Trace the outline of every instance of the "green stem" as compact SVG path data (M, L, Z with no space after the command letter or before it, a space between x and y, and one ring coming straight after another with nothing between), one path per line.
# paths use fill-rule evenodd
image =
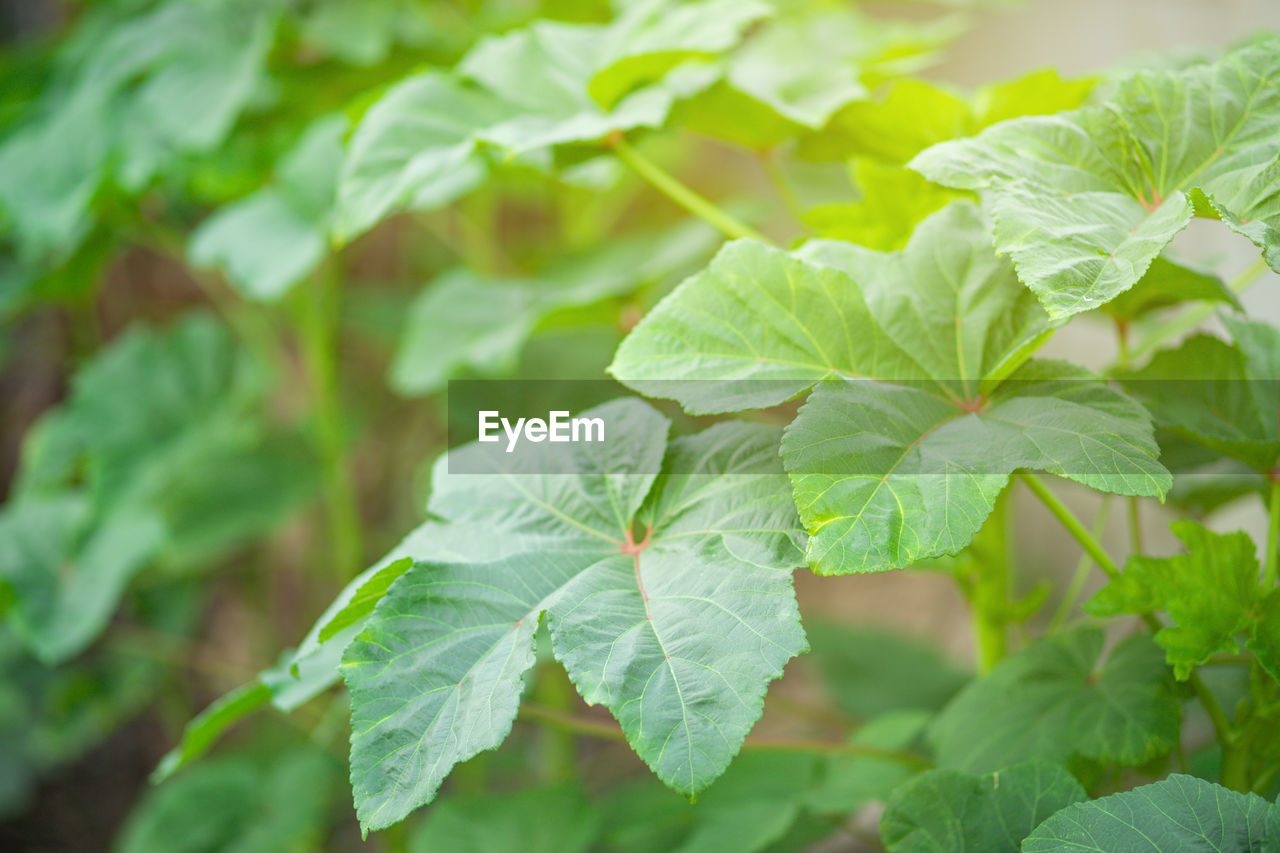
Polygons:
M1088 552L1083 552L1080 557L1071 580L1064 595L1047 628L1047 633L1051 635L1059 631L1074 608L1086 582L1094 561ZM1093 527L1090 532L1095 540L1100 539L1106 529L1112 496L1106 493L1102 498Z
M544 727L541 736L542 759L539 768L544 773L544 781L554 783L570 781L577 777L576 750L572 733L560 727L549 725ZM540 667L534 689L534 696L541 705L558 712L569 713L574 695L574 690L563 668L554 661Z
M324 469L326 514L333 548L333 567L338 581L345 582L361 568L362 551L359 516L354 488L346 463L346 438L338 396L336 363L338 278L330 261L304 289L299 328L303 356L312 387L313 411L317 442Z
M1208 303L1190 309L1171 319L1148 334L1140 344L1129 353L1130 362L1140 361L1167 341L1193 329L1214 314L1218 307L1217 303ZM1248 289L1268 267L1264 260L1260 259L1227 284L1229 289L1238 294Z
M764 170L776 193L791 217L799 224L803 226L805 222L805 212L795 191L779 163L776 150L760 152L760 157Z
M1145 552L1144 541L1141 527L1140 500L1137 496L1130 496L1127 500L1131 552L1137 556Z
M1103 549L1097 539L1075 516L1038 478L1026 471L1020 471L1017 476L1023 481L1068 531L1081 545L1092 560L1112 579L1116 578L1120 573L1118 566Z
M973 609L973 625L977 657L977 666L980 673L987 673L1007 654L1011 574L1009 555L1009 523L1010 492L1006 490L998 499L991 515L972 545L977 569L970 598Z
M1279 556L1277 552L1280 547L1280 477L1273 474L1271 480L1271 485L1268 503L1269 507L1269 519L1264 558L1263 585L1264 591L1269 591L1276 585Z
M711 202L694 192L676 178L640 153L622 138L618 137L611 142L614 153L629 167L650 184L673 201L718 229L727 236L734 239L745 238L767 243L771 242L759 232L730 215Z

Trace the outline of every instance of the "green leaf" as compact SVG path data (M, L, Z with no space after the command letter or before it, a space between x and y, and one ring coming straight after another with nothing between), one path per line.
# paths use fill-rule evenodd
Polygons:
M1237 310L1244 311L1237 297L1218 276L1173 261L1164 257L1156 257L1140 280L1132 287L1101 307L1110 316L1123 320L1131 320L1153 311L1169 307L1185 301L1200 301L1226 303Z
M889 165L902 165L926 148L953 139L970 136L995 123L1019 116L1047 114L1078 107L1095 85L1094 79L1063 80L1055 70L1047 69L979 89L970 99L923 81L911 79L895 80L882 99L856 101L842 108L820 132L801 138L799 148L800 155L816 159L843 159L853 156L865 156Z
M348 242L388 215L407 209L429 209L442 206L473 190L488 177L488 160L476 150L475 132L506 117L510 107L494 96L442 72L430 71L409 78L394 86L367 111L352 133L338 185L334 232L338 240Z
M204 755L229 727L268 703L271 698L271 690L257 680L235 688L213 702L185 725L178 744L165 755L151 775L151 782L162 783L180 769Z
M429 511L460 537L485 542L480 555L418 563L393 585L343 656L342 671L352 695L352 782L362 826L371 830L391 825L431 798L453 764L501 743L515 718L524 674L533 663L533 638L545 613L556 653L587 703L603 703L615 714L632 746L666 784L691 797L704 789L725 769L760 712L764 691L790 657L806 649L791 586L791 570L801 563L794 510L776 456L776 430L731 422L666 444L667 420L640 401L621 399L583 415L603 418L611 437L604 446L570 445L579 474L539 474L540 453L491 453L492 446L469 445L437 463ZM631 546L633 526L650 530L646 541Z
M600 141L614 132L661 127L675 102L705 88L714 80L715 69L696 62L686 63L666 74L661 80L630 93L606 110L588 94L588 83L606 59L603 53L614 30L611 26L537 20L526 27L501 35L484 37L459 63L458 70L513 106L508 118L477 130L480 138L515 155L550 146Z
M131 814L115 849L123 853L151 853L162 849L174 853L204 853L216 850L235 850L247 853L273 853L284 850L318 849L326 836L342 776L334 758L315 748L299 748L260 762L241 756L222 758L196 767L148 793Z
M1176 623L1157 632L1155 639L1166 650L1166 658L1180 680L1188 679L1194 668L1218 652L1238 653L1237 634L1249 635L1248 645L1277 673L1274 662L1280 659L1280 648L1269 634L1277 623L1266 617L1280 594L1260 589L1258 560L1252 538L1242 531L1226 534L1213 533L1191 520L1173 521L1171 528L1188 552L1163 559L1139 555L1131 556L1123 572L1089 601L1085 609L1098 616L1166 611Z
M976 138L943 143L917 156L910 165L933 181L962 189L982 190L995 224L995 248L1012 256L1021 279L1036 293L1054 318L1063 318L1101 305L1133 286L1158 254L1193 215L1193 193L1200 192L1228 226L1257 242L1269 263L1279 267L1274 236L1280 205L1274 190L1279 168L1273 143L1280 123L1280 40L1271 39L1233 51L1218 62L1177 71L1137 73L1122 84L1107 103L1049 117L1017 119L991 128Z
M396 43L417 47L423 46L430 39L432 22L428 11L413 0L369 0L356 4L340 0L323 0L309 7L299 26L301 40L347 63L359 66L374 66L386 59Z
M1042 823L1023 844L1023 853L1088 853L1144 853L1167 850L1265 853L1272 848L1275 817L1278 808L1255 794L1241 794L1199 778L1176 774L1165 780L1066 808Z
M638 325L619 348L610 372L640 393L677 399L690 413L711 413L772 405L790 399L824 378L787 431L782 450L802 518L810 532L809 561L818 573L886 570L964 548L985 520L1012 470L1035 467L1119 494L1164 495L1171 478L1159 464L1148 418L1142 408L1085 371L1057 363L1028 363L1004 381L1045 338L1050 326L1045 314L1015 278L1009 261L993 256L975 207L957 202L923 221L902 253L884 254L837 241L813 241L801 251L806 260L745 240L727 245L705 272L684 282Z
M1077 757L1126 766L1138 766L1170 750L1177 741L1180 721L1180 704L1160 649L1145 634L1128 637L1103 656L1104 635L1099 629L1085 628L1038 641L1000 662L988 675L967 686L943 711L930 728L929 737L936 749L939 765L974 773L990 772L1016 761L1035 759L1062 761Z
M600 818L598 811L574 788L568 787L529 788L513 793L445 797L433 807L423 822L412 830L407 847L408 853L506 853L517 850L533 853L585 853L592 845L598 833Z
M1120 374L1130 392L1145 404L1158 425L1172 433L1244 463L1261 472L1268 473L1280 462L1280 422L1276 421L1280 405L1280 388L1275 381L1280 369L1273 361L1280 350L1280 330L1263 323L1224 316L1223 320L1235 340L1234 346L1208 334L1198 334L1184 341L1178 348L1159 352L1143 369Z
M402 395L434 393L465 368L488 377L511 373L533 330L554 312L629 293L641 285L688 272L719 243L719 235L701 222L689 221L663 231L638 234L614 241L602 248L562 258L539 275L527 278L490 278L465 268L449 271L432 283L412 305L391 370L390 385Z
M311 273L324 257L328 247L329 219L336 189L337 174L342 161L342 139L347 123L343 116L329 116L312 123L277 169L277 182L222 208L202 223L191 238L188 253L192 265L222 268L233 285L246 297L260 301L274 301Z
M391 584L406 572L413 564L412 558L405 557L394 561L379 570L359 587L349 602L320 629L319 636L320 643L324 643L343 630L367 618L373 611L377 603L385 595Z
M1020 764L980 777L949 769L932 770L900 786L888 800L880 825L881 835L889 853L1019 853L1023 839L1047 818L1062 809L1088 798L1083 788L1064 768L1047 762L1035 761Z
M94 526L89 501L72 493L62 497L9 504L0 515L0 576L16 596L6 615L9 623L42 662L53 663L76 656L104 629L130 577L148 562L163 538L164 528L154 515L124 506Z
M822 674L823 685L840 708L857 717L870 718L893 710L939 710L971 677L940 653L933 645L910 636L886 629L810 620L805 627L812 646L812 657Z
M682 62L698 58L710 59L734 47L747 27L772 14L770 6L758 0L695 0L691 2L673 2L669 0L642 0L627 5L608 31L587 90L593 101L606 108L612 108L627 94L641 86L658 80Z

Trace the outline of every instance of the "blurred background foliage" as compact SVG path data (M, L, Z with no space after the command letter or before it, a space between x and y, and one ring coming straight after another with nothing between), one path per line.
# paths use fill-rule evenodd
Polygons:
M340 690L288 694L266 674L348 581L422 521L429 464L447 441L446 383L453 378L600 379L618 341L680 277L701 267L726 237L761 230L784 242L818 235L899 249L916 222L957 195L902 168L920 149L1012 116L1072 108L1106 80L1039 70L972 89L946 82L936 65L990 20L1035 31L1037 18L998 2L884 3L865 8L834 0L128 0L13 2L0 6L0 497L0 844L4 849L162 851L264 850L663 850L860 849L875 832L847 816L900 780L902 766L872 758L745 755L695 808L648 777L623 744L567 738L548 718L520 722L510 744L459 769L446 797L400 828L360 841L345 784L346 699ZM810 622L815 653L773 692L762 730L843 735L853 720L872 720L853 737L890 751L911 745L924 719L965 681L966 637L942 620L947 659L927 645L895 644L895 660L867 666L883 629ZM146 779L195 713L243 683L230 708L273 702L293 714L263 713L237 727L214 755L152 788ZM899 629L962 608L949 587L897 603ZM565 713L577 700L551 664L533 686L541 706ZM824 595L853 611L877 609L875 585ZM820 616L837 607L805 596L801 605ZM715 198L725 217L698 207Z

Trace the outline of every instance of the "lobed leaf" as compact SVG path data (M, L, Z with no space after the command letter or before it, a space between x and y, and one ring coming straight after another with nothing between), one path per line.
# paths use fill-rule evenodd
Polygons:
M995 223L995 248L1012 256L1020 278L1037 294L1052 317L1060 319L1102 305L1134 285L1157 255L1191 219L1197 192L1229 227L1253 240L1271 266L1280 267L1275 230L1280 211L1276 185L1280 170L1274 139L1280 126L1280 40L1270 39L1234 51L1215 63L1194 65L1184 70L1139 72L1121 84L1107 103L1049 117L1016 119L991 127L976 138L944 142L918 155L910 164L932 181L959 188L981 190Z
M1242 794L1192 776L1175 774L1164 780L1103 798L1070 806L1046 820L1029 836L1021 849L1026 853L1088 853L1143 853L1170 850L1265 853L1273 848L1279 808L1253 793Z
M966 686L935 720L928 732L940 765L972 773L991 772L1018 760L1037 759L1059 762L1078 757L1125 766L1138 766L1171 749L1178 736L1181 708L1172 679L1159 648L1147 635L1131 635L1103 656L1103 632L1086 627L1035 642L996 665L988 675Z
M934 769L899 786L889 798L880 823L881 836L889 853L1019 853L1024 839L1052 814L1088 798L1080 783L1060 766L1040 760L1018 764L980 777L949 769Z
M789 573L800 561L795 517L776 458L776 430L743 424L726 423L666 445L667 420L639 401L622 400L585 413L604 418L615 435L601 451L572 445L580 474L540 474L537 454L493 454L475 443L437 463L430 511L460 536L489 542L489 554L418 563L392 586L343 657L342 671L352 695L352 782L362 826L371 830L389 825L431 798L452 765L502 741L516 716L524 674L534 661L533 639L544 614L550 625L553 649L587 702L607 705L636 751L666 784L692 797L722 773L759 714L765 689L789 658L805 649ZM631 544L633 524L650 530L645 544ZM450 473L465 465L493 473Z

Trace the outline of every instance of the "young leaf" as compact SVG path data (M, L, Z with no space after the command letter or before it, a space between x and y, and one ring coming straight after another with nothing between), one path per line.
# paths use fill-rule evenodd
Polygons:
M451 765L502 742L516 714L524 674L533 662L533 637L545 613L555 653L588 703L603 703L615 714L634 749L668 785L692 797L724 771L760 711L765 689L789 658L805 649L789 573L801 563L800 534L776 454L776 430L730 422L666 444L667 420L642 402L621 399L583 415L603 418L612 436L599 451L592 445L570 445L579 474L539 474L540 453L505 454L475 443L437 463L429 510L460 536L484 541L489 553L468 559L419 562L392 586L343 657L342 671L352 695L352 779L359 817L366 830L387 827L432 798ZM630 533L636 525L650 531L639 543Z
M1022 850L1027 853L1146 853L1157 850L1214 851L1221 853L1244 851L1261 853L1272 849L1279 808L1253 793L1242 794L1193 776L1175 774L1164 780L1096 800L1071 805L1043 822L1025 841Z
M1103 632L1087 627L1038 641L1000 662L988 675L968 685L943 711L930 728L929 737L936 749L939 765L974 773L991 772L1012 762L1032 758L1059 762L1076 756L1124 766L1136 766L1168 751L1177 740L1181 711L1172 678L1158 646L1146 635L1134 635L1122 641L1103 658Z
M880 251L896 251L905 247L915 227L923 220L963 194L928 182L917 173L898 166L882 165L865 157L852 161L853 177L862 194L862 199L858 202L829 204L809 209L805 215L805 223L813 229L818 237L852 242Z
M1215 63L1194 66L1183 71L1138 73L1121 85L1108 103L1044 118L1022 118L992 127L974 139L945 142L918 155L910 165L936 183L982 191L994 219L996 250L1011 253L1021 279L1034 291L1055 319L1100 306L1134 285L1161 250L1193 215L1193 193L1201 193L1226 224L1256 242L1270 265L1280 267L1275 227L1280 211L1274 190L1276 171L1275 136L1280 127L1280 40L1271 39L1236 50Z
M909 781L896 789L886 805L880 824L881 837L890 853L1019 853L1023 840L1044 820L1060 810L1088 798L1078 781L1060 766L1040 760L1019 764L981 777L945 768L932 770Z
M684 282L640 323L620 346L610 372L641 393L677 399L691 413L711 413L774 405L823 380L787 431L782 453L810 539L809 562L820 573L884 570L967 546L1013 469L1039 468L1120 494L1163 495L1171 480L1159 463L1146 413L1134 403L1083 370L1056 363L1025 364L1011 379L1000 384L1043 341L1050 328L1048 317L1016 280L1009 262L993 255L975 207L957 202L923 221L902 253L884 254L836 241L812 241L800 253L818 264L744 240L726 246L705 272Z
M1223 321L1235 340L1234 346L1207 334L1192 336L1175 349L1159 352L1145 368L1120 375L1130 392L1147 406L1157 424L1170 432L1238 460L1263 473L1271 472L1280 461L1280 385L1275 380L1280 374L1280 367L1273 362L1280 351L1280 330L1266 324L1224 316Z
M204 221L192 236L188 251L191 263L198 266L220 266L237 289L246 297L261 301L275 301L317 266L328 249L329 220L342 158L342 138L348 125L344 116L327 116L311 124L277 169L277 182L225 207Z
M343 630L364 620L371 614L380 600L384 597L392 583L404 574L413 564L412 558L406 557L392 562L376 572L356 590L355 594L348 603L323 625L318 635L320 643L324 643Z
M1280 622L1273 621L1274 601L1280 601L1280 593L1259 588L1259 565L1252 539L1245 533L1216 534L1189 520L1178 520L1170 526L1189 552L1164 559L1138 555L1131 557L1122 574L1107 585L1085 606L1093 615L1105 616L1126 613L1168 612L1175 624L1158 632L1155 639L1165 649L1167 660L1180 680L1188 678L1195 667L1217 652L1238 652L1236 635L1247 634L1249 646L1269 670L1280 677Z

